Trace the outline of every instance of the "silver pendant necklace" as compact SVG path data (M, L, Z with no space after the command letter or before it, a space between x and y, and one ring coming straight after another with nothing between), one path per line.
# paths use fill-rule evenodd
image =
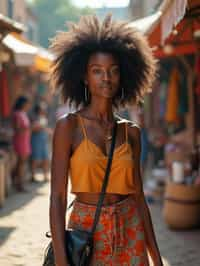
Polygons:
M106 141L111 141L112 137L112 129L111 131L112 127L108 127L106 137Z
M106 135L106 140L109 141L112 139L112 135L108 135L107 137Z

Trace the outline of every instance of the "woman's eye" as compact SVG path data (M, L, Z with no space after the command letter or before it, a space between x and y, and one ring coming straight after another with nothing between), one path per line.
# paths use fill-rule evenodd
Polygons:
M102 73L101 72L101 70L99 69L93 69L92 72L96 74Z
M119 68L116 68L112 69L111 73L115 74L119 74Z

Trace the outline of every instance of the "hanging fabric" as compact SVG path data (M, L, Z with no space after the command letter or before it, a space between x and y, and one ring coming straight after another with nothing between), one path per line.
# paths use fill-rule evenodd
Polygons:
M179 106L178 111L179 115L183 117L189 110L189 106L188 99L189 99L188 92L187 77L187 73L182 70L181 71L182 74L180 82L179 99Z
M7 118L10 115L11 111L9 97L9 91L7 77L6 73L4 69L2 69L2 71L0 73L0 111L1 115L3 118Z
M200 111L200 56L198 55L196 59L195 68L195 75L196 79L194 93L194 100L195 116L195 127L198 132L200 129L200 121L199 117Z
M195 93L198 99L197 101L200 105L200 56L198 56L196 60L195 67L196 80L196 84Z
M163 119L165 115L166 111L166 101L167 87L167 83L165 80L161 82L160 85L160 107L159 109L160 117Z
M171 75L169 81L168 91L166 107L166 111L165 118L168 123L173 123L177 125L178 125L180 120L179 119L178 109L179 103L179 92L180 76L179 72L177 68L178 67L174 67L171 73Z

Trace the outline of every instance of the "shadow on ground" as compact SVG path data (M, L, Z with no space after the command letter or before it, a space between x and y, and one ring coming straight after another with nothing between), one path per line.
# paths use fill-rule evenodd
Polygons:
M3 241L7 241L6 240L9 236L16 228L14 227L0 227L0 246L5 242Z
M39 192L38 193L38 189L45 185L46 183L42 182L27 184L27 188L28 192L24 193L18 193L14 191L12 191L8 197L7 197L4 205L0 210L0 218L8 215L12 212L17 210L27 204L37 196L39 196L43 194Z

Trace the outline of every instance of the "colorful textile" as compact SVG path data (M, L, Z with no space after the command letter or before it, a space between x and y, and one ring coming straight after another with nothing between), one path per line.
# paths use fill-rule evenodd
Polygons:
M8 84L7 80L7 76L5 70L2 70L0 73L0 111L3 118L7 118L10 114L11 110L10 105L10 98Z
M172 71L169 83L168 93L166 111L166 115L165 117L167 122L172 123L178 124L179 122L178 105L179 107L179 88L180 76L179 72L177 68L174 68Z
M194 112L195 122L195 126L196 130L200 131L200 121L199 117L200 109L200 56L198 55L196 60L195 67L196 84L194 92L195 93L194 96L194 105L195 109Z
M195 66L196 80L196 84L195 93L199 100L198 102L200 103L200 56L198 56L196 62Z
M107 206L103 206L100 217L94 237L94 251L91 266L149 266L147 252L144 237L143 225L139 215L135 201L132 196L130 196L123 201ZM95 214L96 206L82 203L75 201L69 220L68 227L75 229L89 230L92 228L94 215Z
M179 112L180 116L184 116L189 110L189 105L188 98L189 100L188 90L187 77L187 73L183 71L181 71L182 75L181 74L180 86L179 103L178 114Z
M159 108L160 118L162 118L163 119L165 115L166 111L166 100L167 94L166 96L167 88L167 83L166 81L162 81L160 85L160 95L159 93L160 99L160 104Z

